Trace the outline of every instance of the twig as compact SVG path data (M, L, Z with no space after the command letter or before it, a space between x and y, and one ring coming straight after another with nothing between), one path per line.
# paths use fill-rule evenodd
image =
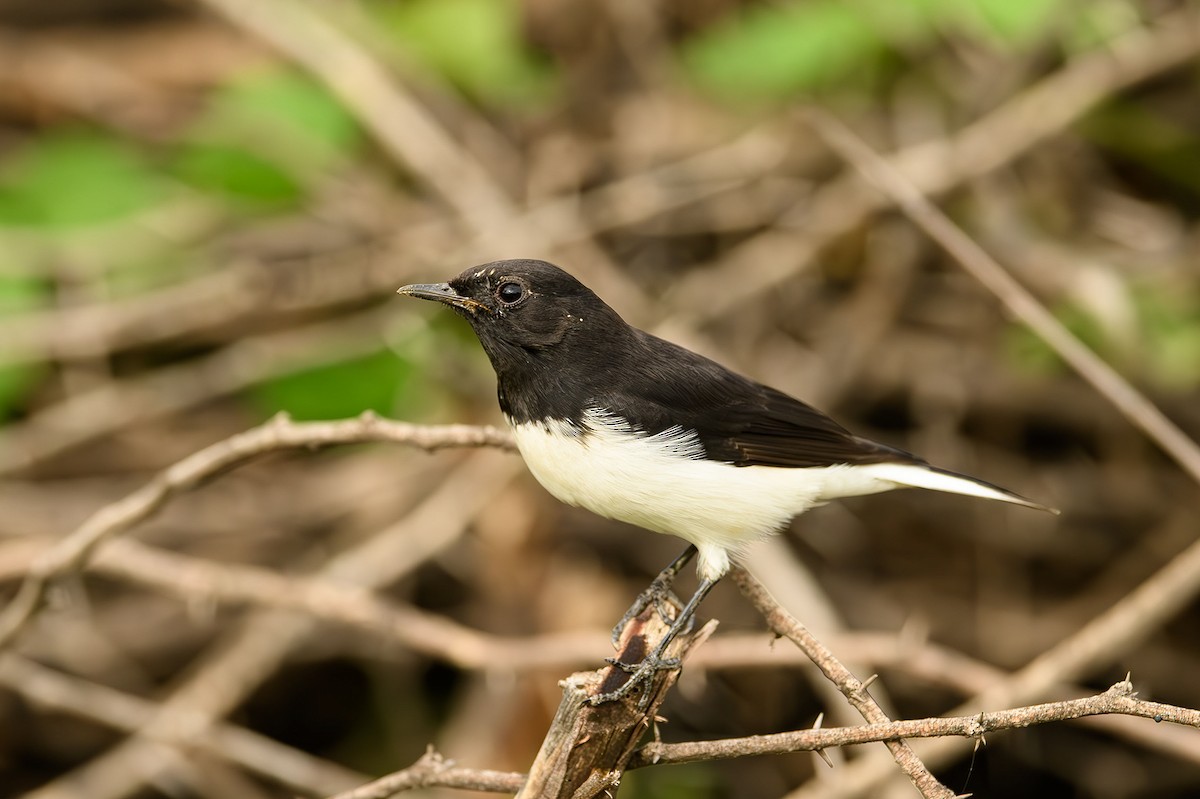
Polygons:
M51 580L80 567L104 541L146 519L174 495L190 489L205 479L235 465L270 452L301 447L318 447L336 444L386 441L411 445L430 451L441 448L490 446L512 448L511 440L507 433L495 429L466 426L423 426L385 420L367 412L356 419L333 422L294 423L282 415L263 425L207 447L169 467L138 491L100 509L58 545L38 559L17 594L0 615L0 649L11 643L40 607Z
M1112 685L1106 692L1088 697L965 716L883 722L853 727L813 729L721 740L680 743L650 742L640 749L629 768L668 763L681 763L755 755L778 754L801 751L818 751L824 748L904 739L954 736L980 738L991 732L1107 714L1119 714L1175 723L1200 728L1200 710L1138 700L1130 682L1124 681Z
M520 789L527 776L521 773L459 768L430 747L410 768L393 773L355 789L338 794L329 799L384 799L398 793L418 788L443 787L495 793L514 793Z
M813 636L789 613L776 602L756 579L741 567L735 567L730 574L743 594L765 618L769 627L778 634L787 637L808 655L829 680L834 683L856 710L870 723L888 723L890 719L870 696L866 686L847 670L830 650ZM885 744L901 769L923 796L952 799L956 795L937 780L911 748L902 740L886 740Z

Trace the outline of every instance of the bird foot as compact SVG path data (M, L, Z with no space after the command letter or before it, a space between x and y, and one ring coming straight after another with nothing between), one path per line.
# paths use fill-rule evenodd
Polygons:
M671 589L673 582L683 567L696 553L695 546L689 546L683 553L657 575L648 587L641 592L613 629L611 635L611 641L615 649L619 648L622 635L629 623L653 604L661 619L667 626L672 626L684 606Z
M613 646L619 648L622 635L627 626L650 606L654 607L663 623L670 627L684 605L670 588L670 581L664 581L661 573L651 584L638 595L634 602L610 632Z
M644 686L648 689L651 680L657 672L665 670L675 670L681 668L681 659L676 657L662 657L663 644L668 644L670 639L665 639L663 643L637 664L627 664L616 658L606 658L606 662L631 676L619 687L611 691L590 697L589 702L594 706L624 698ZM650 690L643 690L639 706L642 710L648 705L651 694Z

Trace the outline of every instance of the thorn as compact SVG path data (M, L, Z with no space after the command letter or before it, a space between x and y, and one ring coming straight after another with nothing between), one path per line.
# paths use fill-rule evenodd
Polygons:
M820 756L823 761L831 768L833 768L834 764L829 756L824 749L815 749L815 753Z
M959 794L954 797L954 799L970 799L973 795L973 793L965 793L963 794Z
M876 673L869 676L866 680L861 683L861 690L866 691L874 682L878 680L880 674Z
M822 712L817 715L812 728L814 730L820 730L822 727L824 713Z

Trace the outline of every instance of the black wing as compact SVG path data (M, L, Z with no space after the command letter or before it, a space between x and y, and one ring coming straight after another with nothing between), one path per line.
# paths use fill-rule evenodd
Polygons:
M594 403L628 420L637 428L653 434L677 425L696 431L708 457L741 466L761 465L795 468L887 462L925 463L915 455L853 435L825 414L799 400L730 371L703 356L643 333L641 358L634 360L638 373L600 393Z

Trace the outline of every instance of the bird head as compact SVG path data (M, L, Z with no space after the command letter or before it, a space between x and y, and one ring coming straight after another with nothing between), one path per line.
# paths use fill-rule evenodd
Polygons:
M443 303L451 307L469 322L498 372L518 362L526 362L531 355L556 350L566 341L615 317L615 313L589 289L568 273L547 262L535 260L505 260L471 267L446 283L408 285L397 290L399 294Z

